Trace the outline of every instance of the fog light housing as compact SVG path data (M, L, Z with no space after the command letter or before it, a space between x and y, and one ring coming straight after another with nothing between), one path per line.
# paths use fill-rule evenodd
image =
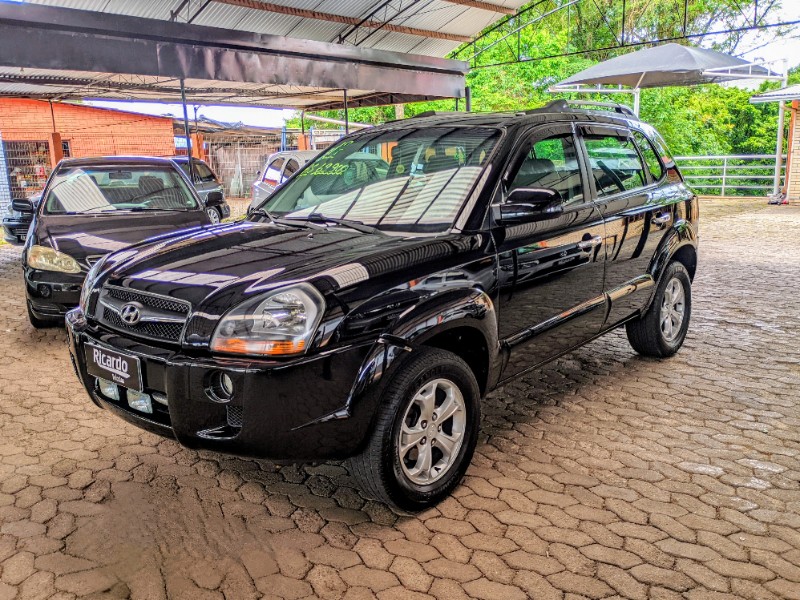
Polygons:
M48 298L52 295L52 291L49 285L45 284L39 284L37 287L37 291L42 298Z
M210 397L217 402L228 402L233 398L234 392L234 385L232 379L228 374L221 371L216 371L211 375L210 382L210 386L207 390Z
M144 413L151 414L153 413L151 395L133 390L127 390L127 399L129 407L133 409Z
M116 383L101 378L97 378L97 385L100 392L103 396L112 400L118 401L120 400L119 389Z

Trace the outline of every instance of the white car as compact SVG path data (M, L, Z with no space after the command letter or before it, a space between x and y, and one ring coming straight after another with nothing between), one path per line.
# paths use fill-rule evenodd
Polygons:
M287 180L303 166L321 152L316 150L306 150L304 151L285 151L275 153L269 156L262 170L258 172L257 178L252 185L252 198L249 210L253 210L263 202L276 188Z

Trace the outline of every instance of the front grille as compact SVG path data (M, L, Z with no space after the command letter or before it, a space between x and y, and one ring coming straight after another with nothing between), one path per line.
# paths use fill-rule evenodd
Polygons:
M100 316L99 320L104 324L113 329L136 336L158 341L163 341L171 343L179 343L184 325L189 315L190 307L189 303L184 301L123 288L108 286L102 289L98 309ZM141 305L142 317L138 323L132 325L122 320L119 313L120 307L129 302L134 302ZM158 312L158 319L153 315L149 321L146 312L148 308ZM164 321L164 316L169 318Z
M103 316L102 321L110 327L136 335L149 338L175 342L179 341L183 326L182 324L174 323L164 323L142 322L133 325L129 325L122 320L117 313L106 307L103 307Z
M140 293L129 289L114 287L108 287L104 290L109 297L125 302L139 302L144 306L186 315L189 311L189 305L184 302L170 299L166 297Z

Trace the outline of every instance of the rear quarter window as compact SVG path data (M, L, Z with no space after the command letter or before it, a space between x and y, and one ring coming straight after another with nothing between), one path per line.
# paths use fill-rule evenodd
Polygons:
M653 181L659 181L663 178L665 171L656 151L648 138L642 133L638 131L633 131L632 134L641 153L645 163Z

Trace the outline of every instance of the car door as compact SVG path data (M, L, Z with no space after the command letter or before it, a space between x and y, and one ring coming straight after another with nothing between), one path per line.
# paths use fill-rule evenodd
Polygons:
M254 199L253 204L259 203L267 198L279 184L282 171L286 157L280 156L274 158L268 162L258 180L254 186Z
M650 296L654 282L648 271L656 247L661 237L660 233L672 223L674 217L670 204L662 202L662 195L642 157L642 153L630 129L604 125L584 125L579 128L588 163L593 197L603 215L606 225L605 245L606 265L605 287L611 303L606 326L614 326L644 306ZM649 148L657 165L661 164L653 149ZM663 168L657 174L660 179L663 174Z
M500 285L499 332L509 356L502 377L506 380L585 342L597 334L604 319L606 303L603 291L604 255L601 251L604 232L602 216L588 195L586 176L571 124L541 126L534 130L523 142L509 163L497 201L504 202L511 190L520 187L549 189L559 195L562 212L535 222L497 228Z

